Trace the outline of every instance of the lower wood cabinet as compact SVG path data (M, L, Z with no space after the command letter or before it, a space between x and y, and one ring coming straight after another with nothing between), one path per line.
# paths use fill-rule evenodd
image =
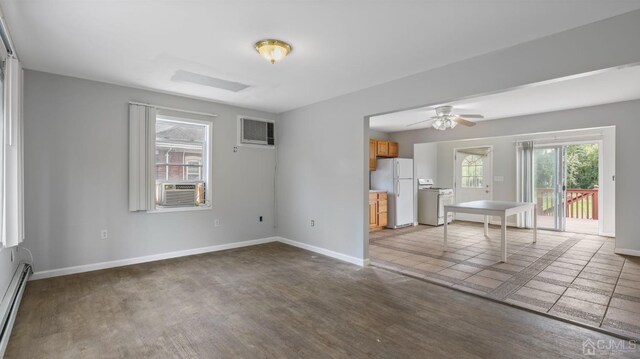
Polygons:
M387 192L369 192L369 227L370 231L378 230L382 229L386 226L388 222L387 205Z

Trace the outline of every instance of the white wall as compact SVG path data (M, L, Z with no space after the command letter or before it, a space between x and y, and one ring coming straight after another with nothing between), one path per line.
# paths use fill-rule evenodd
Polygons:
M436 187L443 187L438 181L438 162L439 155L437 143L424 143L420 144L402 144L402 147L414 147L413 156L402 156L406 158L414 158L414 176L415 180L414 189L414 219L417 224L418 208L418 202L417 179L421 178L428 179L433 179Z
M583 140L602 140L603 162L602 185L600 193L600 198L603 203L602 214L603 233L610 235L615 234L615 183L613 179L615 172L615 128L610 126L605 128L567 131L559 132L497 137L469 140L449 141L433 143L415 144L415 153L414 158L417 168L426 166L425 162L435 161L431 158L424 159L423 146L436 146L437 157L435 159L437 169L436 184L442 187L454 187L454 152L456 148L492 146L493 172L493 177L499 176L505 179L500 182L492 179L493 200L513 201L517 200L517 188L516 141L523 140L538 140L542 142L548 142L555 141L561 143ZM530 116L529 122L535 122L547 116L555 116L551 113ZM574 111L587 117L590 113L589 109L578 109ZM403 135L396 135L406 147L411 143L405 143ZM515 226L515 217L510 217L510 224Z
M378 131L370 129L369 132L369 136L371 139L382 140L388 140L389 138L389 133Z
M414 152L412 156L406 156L405 158L414 158L415 175L416 179L419 178L433 179L436 186L441 187L440 183L437 182L438 178L438 172L439 146L435 143L414 144ZM411 144L402 144L412 148Z
M474 95L483 94L592 71L640 62L640 10L422 73L284 113L279 128L281 142L278 152L278 234L298 241L363 259L367 251L367 215L368 163L368 116L441 103ZM531 132L617 125L617 193L627 193L616 197L617 209L616 224L617 244L622 248L640 251L640 221L640 208L629 193L635 193L636 181L640 174L635 155L640 149L636 134L640 132L640 106L637 101L594 110L600 114L587 120L576 118L556 118L526 125ZM513 124L497 121L488 121L473 128L462 128L439 135L445 140L496 136L496 132L519 132L524 122ZM320 227L310 228L309 218L321 218ZM437 142L434 134L413 143ZM400 148L401 156L414 150L404 146Z
M26 238L24 245L33 251L36 271L41 271L169 252L274 236L274 178L275 150L241 148L237 154L232 151L236 143L237 115L241 114L273 119L278 116L230 106L34 71L25 71L25 180ZM190 110L219 114L213 123L213 210L153 214L128 212L128 101L136 101ZM101 241L99 232L103 228L109 230L109 239ZM214 227L214 219L220 219L221 227ZM264 216L264 222L257 221L260 215Z

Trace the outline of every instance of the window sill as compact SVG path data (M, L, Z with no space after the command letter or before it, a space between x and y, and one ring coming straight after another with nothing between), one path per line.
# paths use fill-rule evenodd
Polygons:
M155 208L157 209L147 211L147 213L153 213L151 214L160 213L182 212L198 211L211 210L212 206L208 205L210 206L192 207L187 207L165 208Z

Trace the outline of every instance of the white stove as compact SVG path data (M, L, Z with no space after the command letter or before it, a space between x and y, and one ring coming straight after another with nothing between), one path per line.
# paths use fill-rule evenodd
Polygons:
M418 223L436 226L444 224L444 205L453 204L454 200L454 192L452 188L447 188L433 187L433 179L418 179ZM453 215L451 212L448 217L448 223L452 222Z

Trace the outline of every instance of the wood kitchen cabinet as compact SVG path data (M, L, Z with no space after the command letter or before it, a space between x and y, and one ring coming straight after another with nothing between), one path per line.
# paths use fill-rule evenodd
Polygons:
M398 157L398 143L396 142L389 142L388 148L389 152L389 157L396 158Z
M398 143L389 141L370 139L369 146L369 171L375 171L377 167L377 157L390 158L398 158Z
M369 148L369 170L371 171L375 171L377 166L377 140L373 139L370 139Z
M398 142L385 141L381 140L376 140L376 153L377 157L394 158L398 157Z
M386 226L388 222L387 203L387 192L369 192L369 227L370 231L373 231L382 229Z
M387 157L389 152L388 151L388 146L389 142L387 141L378 140L377 143L377 156L382 157Z

